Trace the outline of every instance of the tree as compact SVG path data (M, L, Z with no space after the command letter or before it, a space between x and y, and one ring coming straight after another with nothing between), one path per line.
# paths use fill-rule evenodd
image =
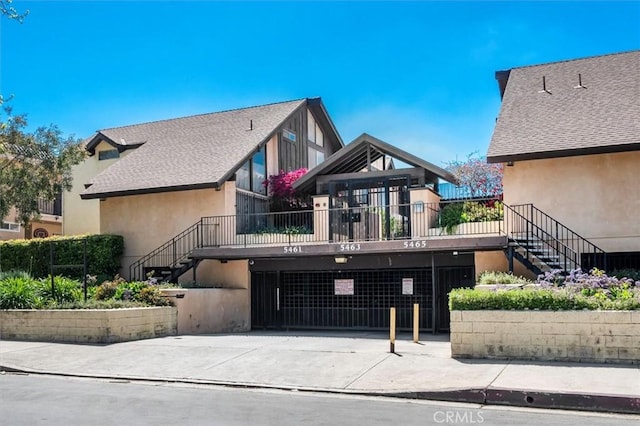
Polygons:
M16 208L18 221L25 226L33 219L39 217L38 199L52 200L64 190L70 190L72 181L71 168L83 160L86 153L79 142L72 137L65 138L57 126L40 127L31 133L26 131L27 121L24 115L12 116L10 107L4 107L7 118L0 132L0 218L5 218L12 206Z
M10 19L13 19L21 23L23 22L25 17L29 14L29 9L21 13L16 10L15 8L11 6L13 0L0 0L0 15L6 16Z
M10 208L15 207L18 221L25 226L34 218L39 217L38 199L53 200L60 192L71 189L71 168L83 160L85 152L80 143L72 137L64 138L57 126L41 127L30 133L25 130L28 123L25 115L13 115L10 107L6 105L4 98L0 96L0 223L9 212ZM12 0L0 0L0 18L7 17L22 23L29 11L21 13L11 6Z
M457 160L448 163L446 169L452 173L459 181L459 186L473 198L480 197L493 197L502 195L503 189L502 185L503 171L503 164L488 164L485 156L478 156L477 151L468 155L466 160L462 161Z

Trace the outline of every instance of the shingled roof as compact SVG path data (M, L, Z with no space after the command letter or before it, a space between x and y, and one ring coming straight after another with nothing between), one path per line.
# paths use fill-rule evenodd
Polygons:
M80 196L84 199L191 189L220 187L263 143L269 140L282 124L297 110L307 104L307 99L293 101L133 125L101 130L90 141L104 140L119 148L133 145L141 146L93 178L88 187ZM87 149L91 150L92 142L88 142Z
M628 52L518 68L496 73L502 97L502 105L489 148L487 158L489 162L498 162L636 150L640 150L640 51Z
M416 168L421 169L423 178L430 183L437 183L439 178L452 183L458 184L456 177L449 172L416 156L391 145L364 132L344 148L336 152L319 165L314 168L294 182L293 188L303 193L313 193L316 179L321 176L361 172L370 164L385 156L389 156ZM404 172L399 170L398 175Z

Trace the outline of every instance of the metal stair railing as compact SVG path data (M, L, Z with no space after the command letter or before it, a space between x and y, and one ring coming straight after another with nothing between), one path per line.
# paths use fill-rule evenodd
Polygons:
M507 227L509 237L524 249L526 258L530 254L544 260L545 252L548 260L557 257L557 264L562 270L582 269L587 270L597 266L606 269L606 253L600 248L531 204L504 206L508 212L505 216L505 221L511 225ZM526 241L542 244L542 250L532 250L521 243Z
M130 280L146 280L145 271L151 268L175 268L190 255L193 250L202 246L202 235L201 231L202 225L202 219L201 219L160 246L130 265L129 272Z

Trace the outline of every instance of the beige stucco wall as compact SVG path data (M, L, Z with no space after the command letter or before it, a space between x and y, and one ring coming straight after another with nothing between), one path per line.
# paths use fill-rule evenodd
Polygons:
M7 339L58 342L111 343L129 341L177 334L177 309L173 307L151 307L144 308L92 310L0 310L0 337Z
M42 214L39 220L32 221L29 225L30 231L27 236L33 238L33 233L39 228L45 229L49 236L62 235L62 231L63 225L62 217L45 214Z
M190 334L199 334L249 331L251 323L250 314L250 298L248 289L209 288L211 289L195 288L197 289L167 289L162 291L165 295L169 296L176 306L178 311L177 318L177 331L179 335ZM175 298L179 294L185 295L181 298Z
M418 189L410 189L410 196L411 208L412 216L411 220L412 226L412 238L423 237L429 235L429 228L433 228L437 226L437 222L440 197L438 194L427 188L422 188ZM422 208L416 208L416 203L423 203Z
M33 220L26 228L21 225L18 231L0 230L0 240L9 240L16 239L31 238L33 231L39 228L43 228L48 232L48 236L62 235L62 228L63 224L62 217L42 213L39 220ZM4 219L5 222L16 223L16 213L15 208L11 208L10 212Z
M99 151L110 150L114 149L114 147L105 142L100 142L96 147L95 155L88 157L81 163L74 167L72 172L73 180L73 186L71 190L63 193L63 211L64 221L62 232L66 235L76 235L90 233L100 233L100 201L96 199L86 200L81 200L80 195L85 189L85 184L108 167L127 155L133 151L129 150L120 153L120 158L98 161Z
M314 219L313 217L314 225L314 233L313 237L314 241L329 241L329 195L317 195L313 197Z
M640 251L640 179L637 174L640 167L640 151L619 153L591 155L515 162L513 166L505 166L504 171L504 202L510 205L532 203L538 208L608 252L627 251Z
M18 231L12 231L0 229L0 240L4 240L21 239L25 237L25 230L21 224ZM12 207L9 211L9 213L4 217L3 221L7 223L17 223L16 216L16 210Z
M476 278L482 273L486 271L497 271L508 272L508 259L503 251L474 251L474 258L476 274ZM531 279L536 279L536 275L530 271L515 258L513 264L514 269L513 274Z
M196 269L196 282L198 286L205 287L220 287L225 288L248 289L250 285L250 275L248 265L248 260L231 260L223 263L218 260L207 259L202 261ZM193 272L189 271L179 278L179 282L184 283L189 283L193 282Z
M125 251L122 261L122 275L128 279L129 265L133 262L169 240L179 233L200 220L201 217L228 214L229 207L235 210L235 192L223 187L220 191L213 189L206 189L126 196L109 198L100 202L100 224L101 232L120 235L124 237ZM233 195L233 200L227 206L226 201L226 195Z
M640 311L451 311L450 334L452 356L466 358L497 358L592 362L640 363Z

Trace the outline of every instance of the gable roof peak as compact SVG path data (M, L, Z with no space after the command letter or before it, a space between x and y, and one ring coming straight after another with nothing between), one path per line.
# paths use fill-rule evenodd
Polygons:
M204 117L240 111L244 111L290 103L299 103L307 100L311 98L301 98L293 100L274 102L258 105L243 107L232 108L224 110L183 116L163 119L153 120L146 122L131 124L127 125L110 127L97 130L100 133L115 130L120 130L140 126L159 124L176 120L179 120Z
M511 70L530 68L541 67L546 67L566 63L582 61L586 61L598 58L602 58L628 54L640 52L640 50L627 50L629 51L616 52L604 54L588 56L555 61L543 63L533 64L520 66L511 68Z

